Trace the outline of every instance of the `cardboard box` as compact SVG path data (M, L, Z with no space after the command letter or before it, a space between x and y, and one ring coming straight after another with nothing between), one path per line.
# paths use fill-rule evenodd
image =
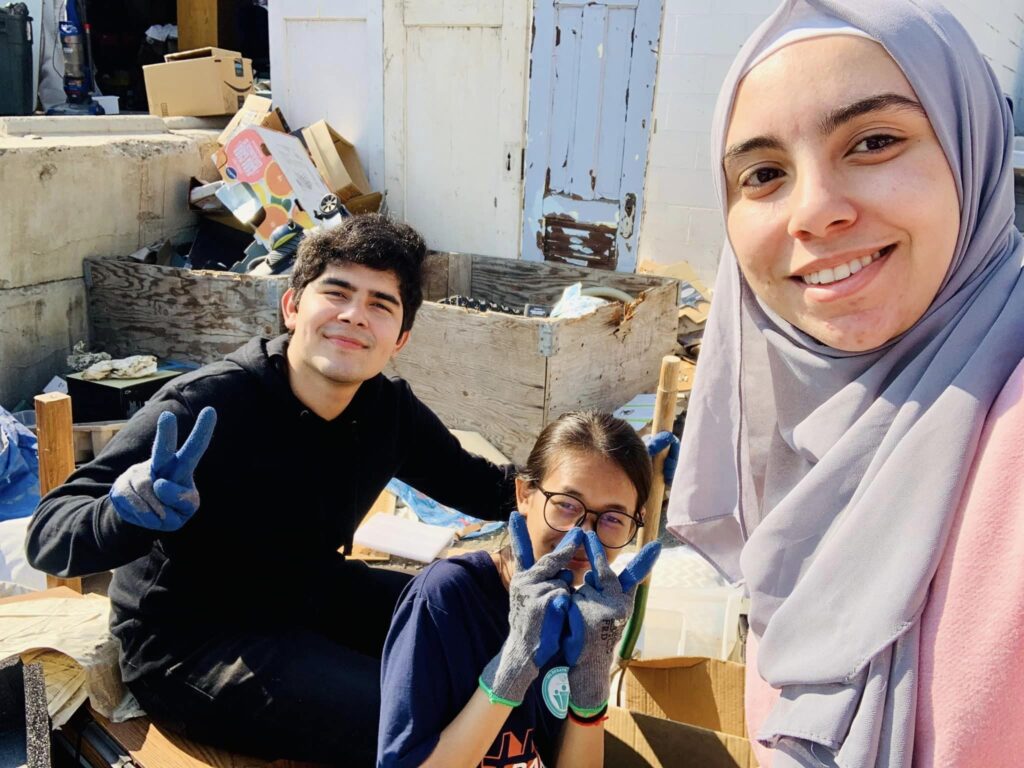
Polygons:
M633 761L606 761L613 765L688 766L735 768L756 768L757 764L746 731L744 698L745 682L745 666L739 663L703 658L678 657L631 661L625 669L621 696L618 702L625 708L608 721L609 731L618 740L617 749L625 749L633 755Z
M344 203L357 196L370 194L372 190L359 161L355 148L352 144L340 135L325 121L321 120L302 130L301 135L315 166L320 173L330 189Z
M223 146L238 129L246 127L260 127L284 133L289 133L289 127L280 109L273 106L271 99L254 95L249 95L242 106L217 138L218 143Z
M209 47L165 55L165 63L144 66L143 70L150 114L158 116L209 116L233 114L242 108L253 87L251 60L244 58L237 52Z
M759 768L746 738L709 730L615 707L609 707L605 730L605 765L621 768Z
M344 203L345 207L351 214L356 215L368 213L375 213L380 210L383 198L382 192L374 192L366 195L360 195L350 199Z
M293 136L264 128L243 128L231 138L226 146L215 153L214 162L223 179L230 184L236 184L232 191L238 191L247 201L244 208L255 212L251 219L244 213L245 219L254 227L256 239L268 248L272 247L271 236L275 229L291 220L307 230L315 225L313 215L330 191L312 163L301 142Z

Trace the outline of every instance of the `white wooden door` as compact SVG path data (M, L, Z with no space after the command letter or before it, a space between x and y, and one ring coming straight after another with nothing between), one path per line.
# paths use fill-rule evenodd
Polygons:
M517 258L522 206L521 162L524 133L528 6L523 0L384 0L385 166L389 210L419 230L430 248Z
M293 130L324 119L354 145L374 190L382 189L384 176L382 15L380 0L271 0L268 7L272 75L274 104L280 107Z
M639 228L662 12L662 0L535 0L529 100L523 228L523 257L532 260L547 260L633 272L636 265L636 241Z

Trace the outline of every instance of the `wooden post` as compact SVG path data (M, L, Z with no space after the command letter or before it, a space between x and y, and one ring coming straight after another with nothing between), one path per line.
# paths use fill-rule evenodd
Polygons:
M654 415L651 427L651 435L663 431L671 431L674 421L679 379L679 371L682 361L677 356L668 355L662 358L658 388L656 395ZM653 470L652 488L645 507L644 526L641 530L639 539L641 547L645 544L658 538L665 487L663 472L666 450L652 458Z
M44 495L64 482L74 469L74 450L71 399L68 395L55 392L36 396L34 400L35 406L39 461L40 493ZM64 579L47 575L47 587L65 586L82 593L82 578Z
M662 431L671 431L675 416L675 406L678 389L681 359L673 355L666 355L662 360L651 430L652 435ZM640 529L639 542L640 547L658 539L665 488L663 470L666 452L663 451L652 459L653 469L652 488L645 507L644 527ZM619 649L619 673L632 657L645 614L650 575L636 589L633 612L623 633L623 639Z

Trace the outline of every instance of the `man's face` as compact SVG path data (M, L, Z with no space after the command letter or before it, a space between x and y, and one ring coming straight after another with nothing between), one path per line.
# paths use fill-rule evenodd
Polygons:
M357 385L380 373L392 357L406 344L409 334L401 331L403 314L398 278L395 273L353 264L331 265L314 281L305 287L297 304L292 289L287 290L283 298L285 325L293 333L289 345L289 358L300 375L318 376L340 385Z

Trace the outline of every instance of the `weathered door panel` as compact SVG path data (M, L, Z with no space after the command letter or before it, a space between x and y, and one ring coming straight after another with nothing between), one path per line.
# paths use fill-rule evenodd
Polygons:
M641 208L662 7L661 0L536 0L534 7L534 33L531 47L528 136L526 153L523 240L523 258L544 259L624 271L635 270L636 232L634 222Z
M509 257L518 256L522 206L522 158L528 11L519 0L384 0L385 163L389 210L418 229L432 248Z

